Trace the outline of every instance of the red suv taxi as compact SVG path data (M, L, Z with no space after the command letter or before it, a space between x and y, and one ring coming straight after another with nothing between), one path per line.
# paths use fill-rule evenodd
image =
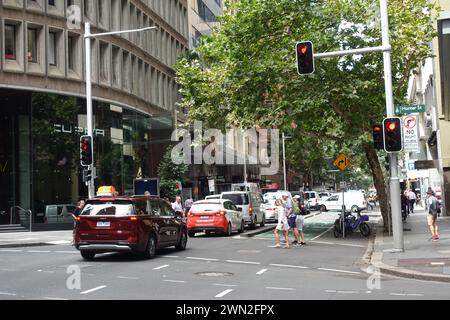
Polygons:
M75 246L80 252L84 259L93 259L97 253L114 252L127 252L138 253L150 258L154 257L157 249L164 247L174 246L179 250L185 250L187 242L187 228L181 213L176 213L168 202L157 197L149 196L120 197L112 193L108 195L104 193L102 195L88 200L80 215L76 218L75 237Z

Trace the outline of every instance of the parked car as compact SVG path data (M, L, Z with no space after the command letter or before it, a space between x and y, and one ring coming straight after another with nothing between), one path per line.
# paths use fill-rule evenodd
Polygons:
M76 206L72 204L58 204L56 205L46 205L45 210L44 222L47 223L73 223L74 220L72 214L75 210Z
M345 203L346 211L349 212L359 212L367 208L367 202L364 193L360 192L344 192L344 202L343 199L343 193L337 193L323 200L319 200L319 206L321 211L341 211L342 209L343 202Z
M333 195L333 193L329 192L318 192L319 198L320 200L321 198L321 200L329 197Z
M76 220L75 235L75 247L79 250L83 258L89 260L94 258L96 254L108 252L130 252L140 254L148 258L154 258L157 249L165 247L174 246L179 250L185 250L187 243L187 228L182 214L175 212L167 201L153 196L141 196L121 197L112 195L95 197L88 200L83 210Z
M237 207L242 209L242 214L246 225L248 225L252 229L254 229L258 223L261 227L265 225L266 218L265 215L265 211L263 208L263 199L260 193L254 192L239 191L223 192L221 195L221 199L231 200Z
M205 197L205 200L218 199L222 198L221 197L221 196L220 194L216 194L214 195L209 195Z
M189 236L194 237L196 232L204 232L208 235L210 233L220 233L230 236L234 230L240 233L244 231L245 223L242 214L242 209L237 207L231 200L212 199L214 200L203 200L195 202L188 213L187 222L187 228Z
M278 213L276 209L275 202L277 198L277 192L268 192L263 195L264 202L263 205L263 210L264 208L265 212L266 221L278 221Z
M319 207L319 202L320 196L319 198L318 192L314 191L303 191L304 197L307 201L311 210L319 210L320 206Z

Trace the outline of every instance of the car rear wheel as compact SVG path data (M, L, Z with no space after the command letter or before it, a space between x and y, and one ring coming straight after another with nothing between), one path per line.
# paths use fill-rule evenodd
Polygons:
M231 223L228 223L228 228L227 226L226 234L227 236L231 236L232 234L232 227Z
M264 227L265 225L265 218L264 215L260 224L260 227Z
M186 249L187 241L187 235L186 230L182 230L181 235L180 233L180 238L176 246L174 247L178 250L184 250Z
M80 252L82 257L83 257L83 259L87 260L91 260L95 257L95 253L91 252L82 251Z
M241 222L240 229L238 231L239 233L243 233L244 231L245 223L243 219Z
M155 234L150 234L146 248L144 253L144 257L151 259L155 257L156 253L156 239L154 235Z

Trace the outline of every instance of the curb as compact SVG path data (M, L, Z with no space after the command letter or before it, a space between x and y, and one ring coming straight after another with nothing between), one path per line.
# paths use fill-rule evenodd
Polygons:
M0 248L13 248L28 247L43 246L47 246L54 245L53 243L35 242L31 243L16 243L4 244L0 244Z
M267 232L275 229L276 225L275 223L275 225L267 226L263 227L253 231L239 235L242 237L249 237L249 238L259 234ZM304 219L307 219L323 213L319 211L318 212L309 214L304 216Z
M370 264L375 268L379 270L381 274L394 276L411 279L420 280L442 282L450 283L450 276L420 272L404 268L397 267L386 264L382 262L383 258L383 252L375 249L377 246L380 247L382 246L384 239L382 228L381 223L382 225L382 219L380 218L378 225L376 236L374 243L370 244L363 259L366 261L370 260ZM371 255L369 259L367 255Z

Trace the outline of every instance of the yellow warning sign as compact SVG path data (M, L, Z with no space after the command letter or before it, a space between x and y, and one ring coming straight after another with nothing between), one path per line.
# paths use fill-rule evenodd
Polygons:
M342 171L343 171L349 166L351 162L349 158L346 154L342 153L335 159L334 164Z

